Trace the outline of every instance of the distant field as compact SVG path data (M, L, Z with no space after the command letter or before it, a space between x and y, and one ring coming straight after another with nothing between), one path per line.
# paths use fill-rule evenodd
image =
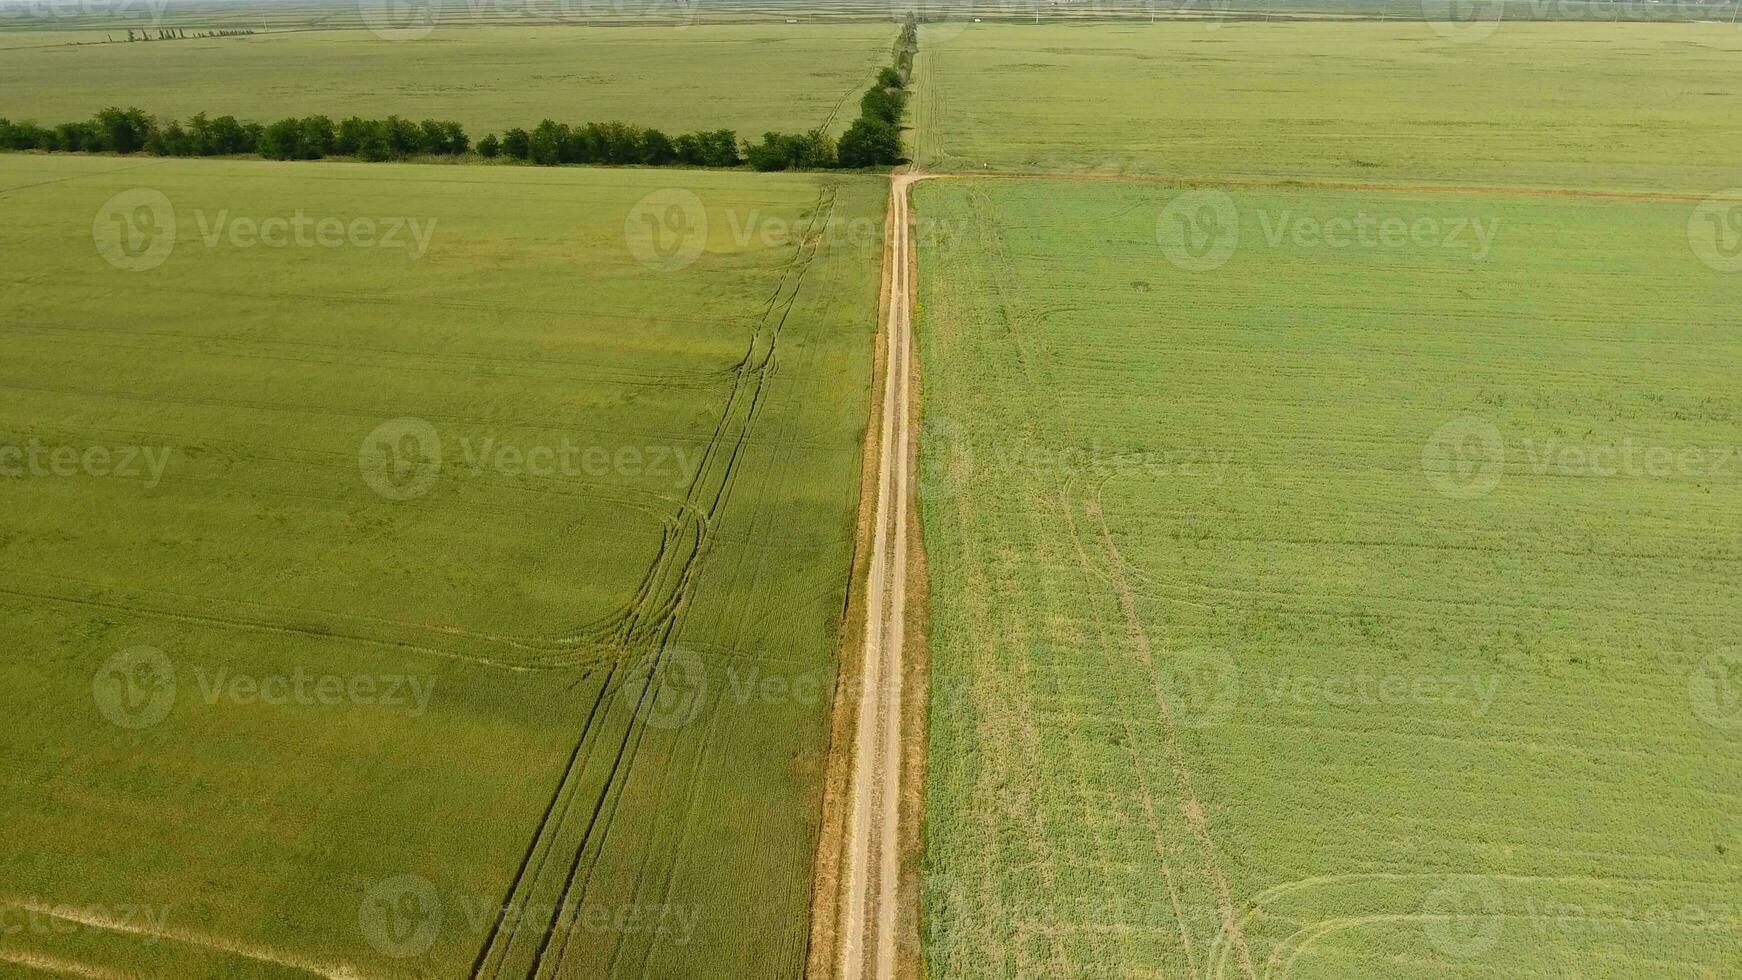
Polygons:
M916 188L920 225L951 233L921 253L919 336L926 382L920 489L932 588L925 931L930 976L1260 977L1727 976L1742 956L1742 723L1734 697L1742 600L1742 400L1734 382L1742 348L1730 312L1742 304L1742 281L1700 261L1688 245L1693 203L1286 190L1180 197L1183 189L1148 183L950 180ZM1229 251L1183 240L1181 218L1239 233ZM1415 237L1384 244L1385 219L1404 221Z
M1732 123L1742 84L1733 68L1742 53L1742 30L1719 24L1556 24L1502 22L1482 40L1459 42L1436 32L1455 25L1412 23L1223 23L1079 26L954 23L925 29L918 64L918 157L928 169L951 172L988 170L1590 186L1710 191L1737 183L1733 161L1742 156L1742 133Z
M467 976L479 976L722 975L795 976L802 968L837 635L848 575L877 302L878 246L857 231L880 227L886 189L876 178L108 159L0 156L5 354L0 370L0 619L13 647L0 672L0 816L11 838L0 860L0 922L55 925L0 931L0 963L55 963L152 976ZM344 683L338 702L261 703L299 675ZM163 910L141 933L137 906Z
M435 117L460 121L475 137L517 126L530 128L546 117L569 123L618 120L679 131L730 128L749 138L771 129L802 130L825 125L842 132L856 115L857 101L878 67L888 63L897 28L892 22L821 26L797 25L655 27L517 26L437 31L424 38L392 41L363 30L332 30L162 42L36 46L31 31L0 32L0 116L49 123L81 119L108 105L136 105L154 114L183 119L199 111L265 121L295 115ZM124 22L98 35L126 36Z

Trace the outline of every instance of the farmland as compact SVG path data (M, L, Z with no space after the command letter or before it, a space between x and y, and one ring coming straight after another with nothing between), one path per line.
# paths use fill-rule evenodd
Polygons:
M0 157L6 348L0 391L6 520L0 535L0 614L14 645L0 690L6 732L0 810L11 837L0 864L0 916L0 944L0 962L154 976L563 976L797 973L802 962L840 612L846 588L877 304L877 243L842 230L880 225L886 191L880 179L850 177L653 172L13 156Z
M619 120L676 131L730 128L749 138L767 130L846 129L854 104L878 67L888 62L895 26L884 22L822 27L799 25L716 25L590 28L584 24L437 30L424 37L379 36L366 30L333 30L137 43L32 46L0 51L0 116L52 124L83 118L110 104L136 105L152 114L183 119L199 112L265 121L312 114L454 119L476 136L517 126L530 128L546 117L571 123ZM0 47L28 42L31 32L0 33ZM725 84L734 85L731 100L716 97Z
M1466 25L1376 22L1279 24L1217 21L1204 24L943 24L925 28L917 70L924 96L915 102L916 156L936 172L1024 171L1226 177L1710 190L1732 184L1742 141L1727 109L1742 97L1742 83L1731 69L1742 50L1742 32L1723 24L1614 24L1506 22L1488 36L1458 34Z
M1697 259L1687 244L1691 202L1297 189L1192 191L1158 182L950 179L921 183L914 203L923 220L966 229L959 248L922 248L916 325L926 384L919 489L931 579L931 687L925 871L926 959L931 976L1721 976L1737 962L1742 735L1712 678L1735 653L1742 468L1733 464L1740 405L1731 380L1742 349L1725 312L1742 302L1742 283ZM1420 240L1326 239L1316 232L1362 215L1435 232ZM1208 210L1236 234L1227 250L1187 249L1177 219ZM1450 231L1489 228L1488 246Z

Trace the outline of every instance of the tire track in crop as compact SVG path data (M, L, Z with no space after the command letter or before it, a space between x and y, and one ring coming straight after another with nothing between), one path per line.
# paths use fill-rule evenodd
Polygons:
M1179 884L1169 855L1171 850L1159 820L1153 794L1150 789L1140 759L1136 757L1139 742L1135 727L1123 700L1118 703L1120 723L1131 758L1132 769L1138 780L1138 800L1146 819L1157 857L1162 869L1181 942L1182 951L1192 980L1198 980L1201 974L1194 954L1189 918L1184 911ZM1060 504L1066 528L1079 563L1079 574L1087 588L1095 577L1091 560L1078 534L1068 479L1060 494ZM1095 642L1110 673L1114 668L1114 662L1100 608L1090 603L1096 631Z
M778 342L833 213L836 189L825 186L812 210L811 221L767 300L744 355L737 364L731 392L686 493L682 515L663 537L660 549L612 638L621 659L646 650L646 670L639 691L627 690L634 677L618 682L623 660L614 665L572 751L570 759L503 900L493 926L473 963L473 980L502 977L515 957L515 939L523 935L516 910L525 911L543 888L547 874L561 874L549 919L542 923L523 977L560 976L577 917L647 729L640 716L658 695L657 680L691 598L699 566L739 476L741 460L762 410L777 363ZM596 749L609 738L598 707L622 700L629 714L589 807L579 802ZM574 839L566 870L550 862L567 836ZM518 924L511 934L503 926L512 916Z
M1179 784L1186 819L1204 854L1206 866L1211 873L1223 929L1228 935L1239 957L1242 971L1249 980L1256 977L1255 967L1244 934L1236 917L1228 883L1212 838L1201 802L1195 792L1178 743L1178 731L1169 706L1157 682L1154 699L1162 724L1167 761ZM1145 673L1155 678L1154 663L1147 631L1136 609L1134 595L1119 570L1126 564L1114 541L1099 502L1085 503L1085 510L1097 523L1101 545L1107 555L1119 604L1126 620L1129 635Z
M821 247L821 238L833 214L835 190L831 187L823 189L793 258L764 308L763 328L756 333L744 361L747 385L735 386L735 395L741 388L748 398L745 414L726 460L708 512L710 528L722 513L741 474L740 462L751 431L762 415L777 365L778 344L805 277ZM564 909L574 907L577 915L615 820L625 780L617 776L631 769L647 726L632 726L635 742L624 763L627 733L606 783L616 788L594 855L576 889L575 874L591 840L598 813L584 835L550 931L545 934L530 975L536 977L552 937L560 930L564 936L550 977L559 977L574 929L560 927ZM652 670L637 702L637 709L651 697L657 697L654 682L671 638L679 633L676 613L688 602L695 566L693 562L685 571L683 587L671 617L663 621ZM696 485L705 488L702 478L709 472L706 460L698 470ZM730 417L730 404L723 420Z
M1236 916L1228 884L1201 803L1195 792L1179 744L1178 730L1170 709L1156 681L1152 680L1164 757L1176 783L1181 812L1199 851L1203 867L1223 928L1233 938L1247 980L1256 980L1256 971ZM1039 389L1054 392L1053 416L1068 423L1071 417L1070 406L1061 393L1068 390L1044 377L1049 360L1023 333L1022 298L1009 295L1009 284L1022 281L1017 275L1009 251L1001 237L990 242L987 249L998 265L993 280L1006 329L1005 338L1015 350L1017 363L1025 382ZM1126 564L1113 542L1097 499L1085 502L1085 513L1099 524L1099 546L1106 553L1110 584L1126 623L1127 636L1143 674L1152 679L1156 677L1148 633L1136 609L1133 593L1119 570ZM999 228L996 218L984 211L985 198L971 195L969 200L980 212L982 227ZM1071 477L1067 477L1058 488L1069 510ZM1135 774L1142 785L1141 760L1134 755L1131 763ZM1185 946L1188 965L1192 961L1189 941ZM1181 918L1181 932L1189 930L1189 922Z

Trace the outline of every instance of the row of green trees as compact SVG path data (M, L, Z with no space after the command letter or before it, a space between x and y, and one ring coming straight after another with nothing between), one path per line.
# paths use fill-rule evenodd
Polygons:
M900 119L905 105L916 28L911 18L896 45L896 65L882 69L874 85L861 98L860 115L838 142L821 129L805 133L764 133L761 142L740 144L734 131L721 129L669 137L660 130L613 122L571 126L546 119L531 131L517 128L479 140L475 150L486 159L501 157L543 165L578 164L736 166L746 163L761 171L878 167L901 161ZM161 121L137 108L100 110L90 121L61 124L52 128L0 118L0 149L75 152L145 153L162 156L214 156L256 154L270 159L303 160L339 156L371 161L402 160L420 156L457 156L474 147L459 123L430 119L416 122L395 116L375 120L353 117L336 122L327 116L291 117L267 124L240 121L232 116L195 115L185 126L176 120Z
M458 155L469 149L469 139L457 123L434 120L415 122L394 116L383 120L347 119L337 123L324 116L285 119L269 124L243 123L228 115L210 119L204 112L191 118L185 126L178 121L160 121L137 108L100 110L90 121L64 124L48 129L29 122L15 123L0 117L0 149L81 152L145 153L162 156L218 156L256 153L270 159L316 159L327 156L348 156L373 161L404 159L421 155Z
M736 135L732 129L683 134L673 138L659 130L620 123L590 123L572 127L546 119L533 130L511 129L499 139L492 133L478 142L478 153L487 158L504 157L544 165L577 164L665 165L676 164L709 167L736 167L742 163Z

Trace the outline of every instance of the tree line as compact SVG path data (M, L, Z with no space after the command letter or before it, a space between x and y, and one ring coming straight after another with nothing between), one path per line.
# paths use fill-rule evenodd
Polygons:
M229 115L212 118L201 112L184 125L176 120L162 121L136 108L111 107L97 112L91 120L46 128L31 122L15 123L0 117L0 149L63 152L105 152L183 157L257 154L270 159L317 159L328 156L347 156L369 161L401 160L422 155L458 155L466 152L471 143L459 123L429 119L418 123L393 116L378 121L353 117L336 123L328 117L287 118L270 124L240 121Z
M735 131L722 129L669 136L660 130L617 122L573 126L546 119L531 131L517 128L473 142L457 122L429 119L413 121L395 115L382 119L348 118L337 122L326 116L293 117L266 124L200 113L183 124L176 120L160 120L136 108L106 107L87 121L60 124L51 128L0 118L0 150L24 151L141 153L177 157L256 155L275 160L307 160L335 156L374 162L466 154L470 150L487 159L506 158L538 165L591 164L661 166L670 165L727 168L748 164L759 171L878 167L901 161L900 120L906 100L917 26L910 17L896 46L895 66L883 68L860 102L860 115L837 142L822 129L801 133L765 132L760 142L739 142Z

